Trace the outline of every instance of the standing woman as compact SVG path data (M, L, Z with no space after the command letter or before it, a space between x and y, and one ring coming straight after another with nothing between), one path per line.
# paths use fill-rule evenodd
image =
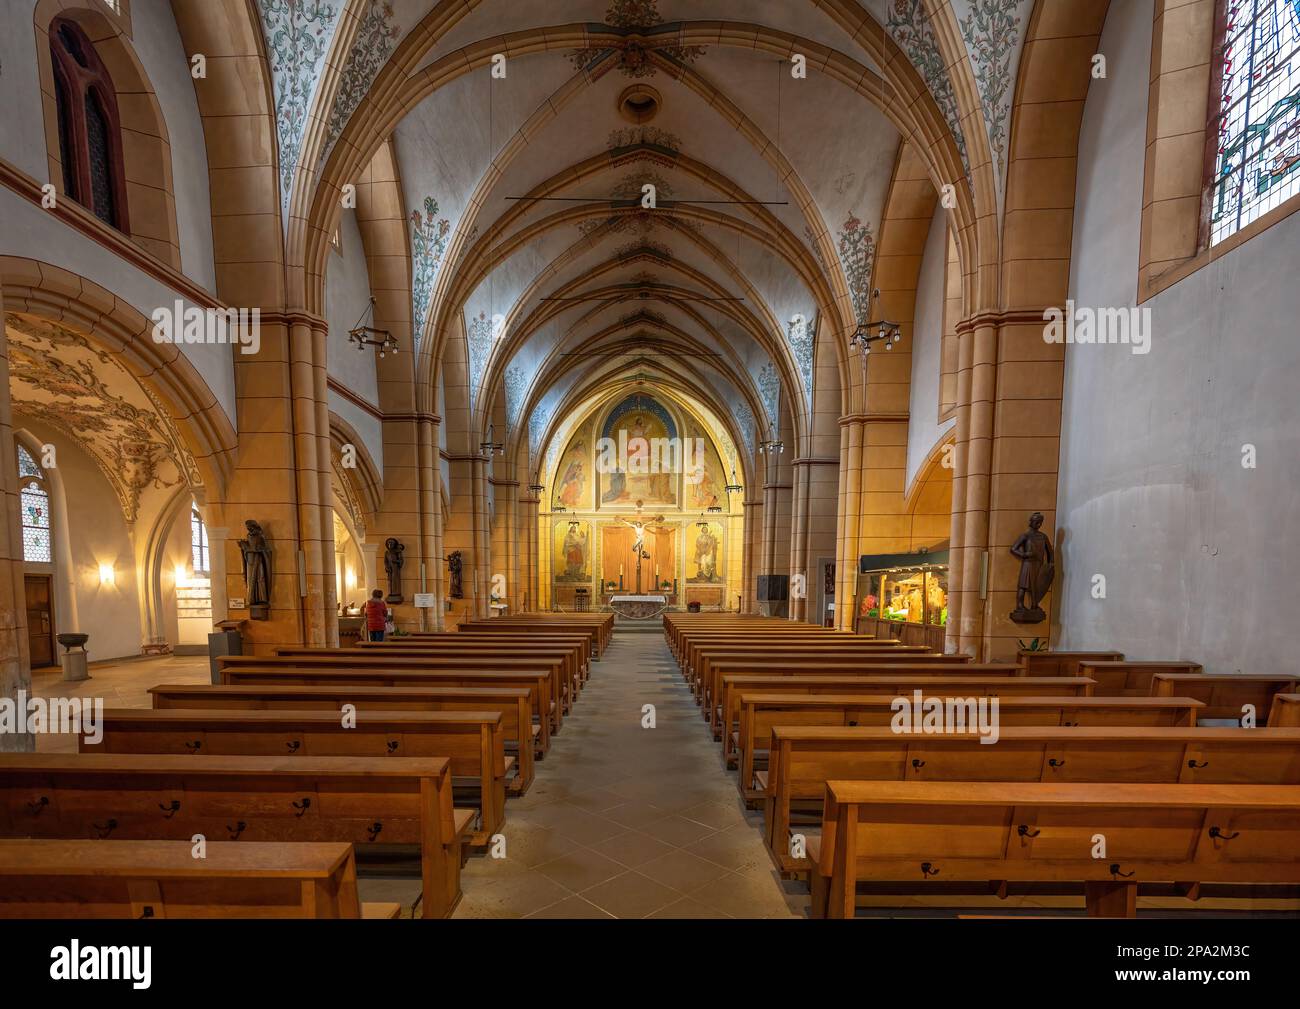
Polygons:
M365 608L366 626L369 633L369 640L373 642L380 642L384 641L388 609L383 597L382 589L374 589L370 598L366 603Z

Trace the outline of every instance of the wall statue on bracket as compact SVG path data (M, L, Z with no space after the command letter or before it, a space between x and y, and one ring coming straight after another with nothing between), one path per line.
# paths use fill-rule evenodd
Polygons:
M388 537L385 542L384 568L388 581L389 590L386 598L386 602L399 604L403 602L403 598L401 582L401 572L404 562L404 546L394 537Z
M243 576L245 583L251 620L269 620L272 551L261 525L253 520L245 520L248 537L237 540L241 551Z
M462 551L453 551L446 559L449 567L450 577L449 597L453 599L463 599L463 585L462 581L463 569Z
M1042 623L1047 617L1039 604L1051 588L1055 574L1053 549L1049 538L1040 530L1044 520L1042 512L1034 512L1029 519L1029 528L1021 534L1010 548L1010 553L1021 561L1016 598L1016 607L1010 615L1011 621L1022 624Z

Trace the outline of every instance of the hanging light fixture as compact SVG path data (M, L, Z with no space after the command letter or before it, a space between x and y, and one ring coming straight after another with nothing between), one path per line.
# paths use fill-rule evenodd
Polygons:
M348 332L348 340L356 344L360 352L364 352L367 348L377 348L379 352L378 356L383 359L387 353L397 354L399 349L397 340L389 331L377 329L370 325L361 325L369 316L372 322L376 299L371 297L365 310L355 326Z
M484 458L489 458L494 454L499 456L504 454L504 447L503 443L496 443L494 439L494 424L490 422L488 430L487 440L480 443L480 453Z
M872 343L884 343L884 349L888 351L901 340L901 326L897 323L883 318L860 323L850 336L848 344L850 350L860 350L865 358L870 354ZM880 295L879 289L874 289L870 300L878 306Z
M769 429L771 436L768 440L760 442L758 450L760 454L784 454L784 445L782 441L776 437L776 430L775 425L769 425Z

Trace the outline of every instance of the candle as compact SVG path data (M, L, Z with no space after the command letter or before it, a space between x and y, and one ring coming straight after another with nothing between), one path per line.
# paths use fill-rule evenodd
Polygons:
M619 568L619 574L620 578L622 578L624 574L623 565L624 564L620 563Z

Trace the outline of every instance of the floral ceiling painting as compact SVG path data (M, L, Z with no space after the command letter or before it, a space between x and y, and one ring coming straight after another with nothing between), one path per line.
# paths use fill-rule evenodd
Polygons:
M393 5L385 0L371 0L363 15L345 65L328 123L326 144L322 157L327 156L393 51L401 34L401 28L395 21Z
M1004 194L1007 164L1009 121L1022 42L1034 0L953 0L953 8L969 54L973 73L978 89L992 153L1000 208Z
M258 0L271 72L276 114L282 207L286 213L300 156L303 137L323 64L336 27L342 0Z
M92 457L115 492L127 522L134 522L140 513L142 497L151 491L164 491L184 484L198 489L202 483L196 463L184 445L163 404L108 353L93 346L84 336L50 321L6 313L5 321L14 414L36 420L70 437Z
M925 82L951 131L967 171L969 164L966 141L961 127L959 107L943 56L929 21L923 0L889 0L886 14L885 27L891 37L907 55Z
M424 199L424 211L413 210L410 216L412 251L412 323L415 348L418 352L432 299L437 275L449 241L451 226L448 219L439 217L439 205L437 200L430 196Z
M854 308L855 318L858 323L865 323L870 317L871 288L875 249L875 243L870 224L861 220L855 213L851 212L840 228L837 237L837 248L843 269L846 283Z

